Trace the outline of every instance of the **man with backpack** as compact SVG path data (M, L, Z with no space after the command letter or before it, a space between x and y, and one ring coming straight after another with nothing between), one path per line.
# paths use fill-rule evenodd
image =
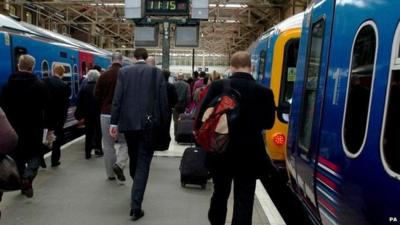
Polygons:
M251 75L251 62L249 54L245 52L236 52L231 59L231 66L232 76L226 80L220 80L212 83L198 113L195 123L196 138L201 146L208 146L204 149L208 151L207 162L214 184L214 191L211 201L208 217L212 225L225 225L227 210L227 204L231 189L232 180L234 184L234 207L232 225L251 225L254 196L257 178L272 168L263 143L262 131L273 127L275 116L275 105L272 91L256 82ZM215 133L207 136L208 127L213 127ZM204 137L208 137L215 140L205 140ZM221 144L221 137L224 141L227 145ZM219 118L216 124L214 118ZM222 113L218 114L220 108Z

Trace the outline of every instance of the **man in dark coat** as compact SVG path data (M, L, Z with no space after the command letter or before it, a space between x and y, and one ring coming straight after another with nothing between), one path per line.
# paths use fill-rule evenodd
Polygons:
M94 95L96 83L100 75L98 71L92 68L87 74L87 82L85 86L80 90L77 102L76 110L74 115L77 120L84 120L85 126L85 158L90 160L92 150L97 149L96 155L102 155L101 133L100 116L100 106L95 96Z
M67 84L65 84L62 80L64 73L64 67L61 65L55 65L53 71L53 76L49 77L44 80L49 92L49 103L46 112L46 119L47 125L49 132L53 131L56 137L52 147L51 166L56 167L60 165L60 159L61 153L60 149L63 142L64 136L63 128L67 115L69 104L69 98L71 91Z
M21 55L18 62L18 67L19 71L12 75L3 89L1 100L1 104L11 124L17 133L19 138L17 148L12 155L17 164L19 172L22 178L22 193L28 197L33 197L32 181L36 177L40 161L43 146L42 142L44 125L44 116L48 95L47 89L44 83L32 74L35 64L35 59L29 55Z
M262 130L269 129L273 126L275 115L275 107L273 95L271 90L257 83L251 76L251 62L249 54L245 52L236 52L231 59L231 70L233 74L230 78L231 87L240 93L241 98L240 103L239 116L234 130L230 130L230 142L225 153L214 155L208 155L207 163L210 169L214 185L214 192L212 198L208 216L212 225L221 225L225 224L227 211L227 202L230 194L232 180L234 183L234 210L233 214L232 225L252 225L252 213L256 180L260 173L272 168L264 146L262 135ZM198 129L201 125L201 118L211 101L223 93L223 80L212 83L206 96L202 104L196 121L195 128Z
M168 103L166 85L165 79L162 75L160 70L146 64L146 60L148 56L147 50L143 48L137 48L134 52L134 56L137 62L133 65L120 69L113 100L112 109L110 131L110 135L116 138L119 132L124 133L127 141L130 164L130 174L133 180L131 200L131 210L130 214L133 220L137 220L144 216L144 212L142 209L142 202L149 174L150 166L154 151L150 146L145 146L144 137L145 121L145 117L148 113L149 108L152 108L152 114L154 119L161 125L165 125L167 121ZM154 99L150 99L151 93L153 93Z

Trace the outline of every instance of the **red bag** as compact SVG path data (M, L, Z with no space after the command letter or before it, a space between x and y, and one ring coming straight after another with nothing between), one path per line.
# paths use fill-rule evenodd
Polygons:
M206 151L210 152L221 153L225 151L230 139L230 134L233 129L234 131L235 124L239 115L239 106L240 94L235 90L231 88L230 84L230 80L225 80L223 83L224 88L224 92L219 96L214 99L209 105L204 113L202 117L202 124L199 130L195 131L196 135L195 135L197 143L201 145Z

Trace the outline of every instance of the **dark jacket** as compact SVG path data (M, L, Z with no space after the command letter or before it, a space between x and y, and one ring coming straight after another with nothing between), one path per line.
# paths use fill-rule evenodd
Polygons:
M112 102L116 85L118 73L121 67L121 65L117 63L113 63L111 67L101 75L97 82L96 88L95 91L95 96L98 100L101 107L101 113L104 114L111 114L111 110Z
M6 85L4 86L1 98L1 105L7 116L11 124L17 133L19 139L17 148L15 152L15 157L28 159L41 156L43 148L42 141L44 125L44 116L48 95L47 89L44 83L35 76L30 73L24 72L17 72L12 75Z
M165 79L160 70L156 68L148 66L145 62L140 62L127 67L121 68L118 75L117 83L114 95L112 107L111 121L110 124L117 125L119 132L143 130L144 126L144 117L148 110L150 92L154 91L156 96L154 104L154 117L161 123L167 123L168 117L168 104L166 84ZM155 88L152 82L154 75L156 79Z
M190 85L186 83L186 82L182 80L178 80L174 85L178 96L178 101L176 105L178 107L183 108L183 109L187 107L190 102L191 98L190 89Z
M12 151L16 147L18 138L16 133L10 124L5 114L1 108L0 109L0 154L6 154Z
M211 171L216 170L237 174L249 174L260 175L271 168L270 161L266 153L262 135L263 130L272 128L275 117L275 105L272 91L264 86L257 84L250 74L244 73L235 73L229 78L231 81L231 87L239 92L241 96L240 105L240 110L236 129L230 131L230 142L225 153L217 155L209 155L208 161ZM223 79L212 83L204 100L200 108L195 125L197 129L201 126L201 119L204 112L214 98L222 94L223 90Z
M53 77L46 78L44 81L48 89L49 95L49 103L46 112L46 117L47 127L51 130L62 128L65 122L67 115L69 104L69 98L71 91L67 84L64 83L60 78L52 76Z
M100 117L100 106L97 100L94 95L95 85L96 87L96 81L88 81L84 87L83 86L81 90L79 93L77 103L76 110L74 115L77 120L85 119L85 122L96 121L98 121Z
M172 110L177 103L178 98L176 90L174 85L166 81L167 89L168 102L169 108L169 112L173 113L172 112Z

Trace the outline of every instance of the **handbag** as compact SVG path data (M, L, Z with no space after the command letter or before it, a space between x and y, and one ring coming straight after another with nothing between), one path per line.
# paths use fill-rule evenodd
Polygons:
M1 170L0 177L0 192L12 191L21 189L21 179L15 162L12 158L7 155L0 155L0 172Z
M144 128L143 132L144 142L145 147L149 150L160 151L164 151L169 149L169 145L171 140L169 132L169 128L161 121L157 118L156 118L155 114L154 105L156 101L156 96L155 91L156 93L157 87L156 83L157 71L154 67L153 70L151 80L151 85L148 104L146 112L144 119Z

